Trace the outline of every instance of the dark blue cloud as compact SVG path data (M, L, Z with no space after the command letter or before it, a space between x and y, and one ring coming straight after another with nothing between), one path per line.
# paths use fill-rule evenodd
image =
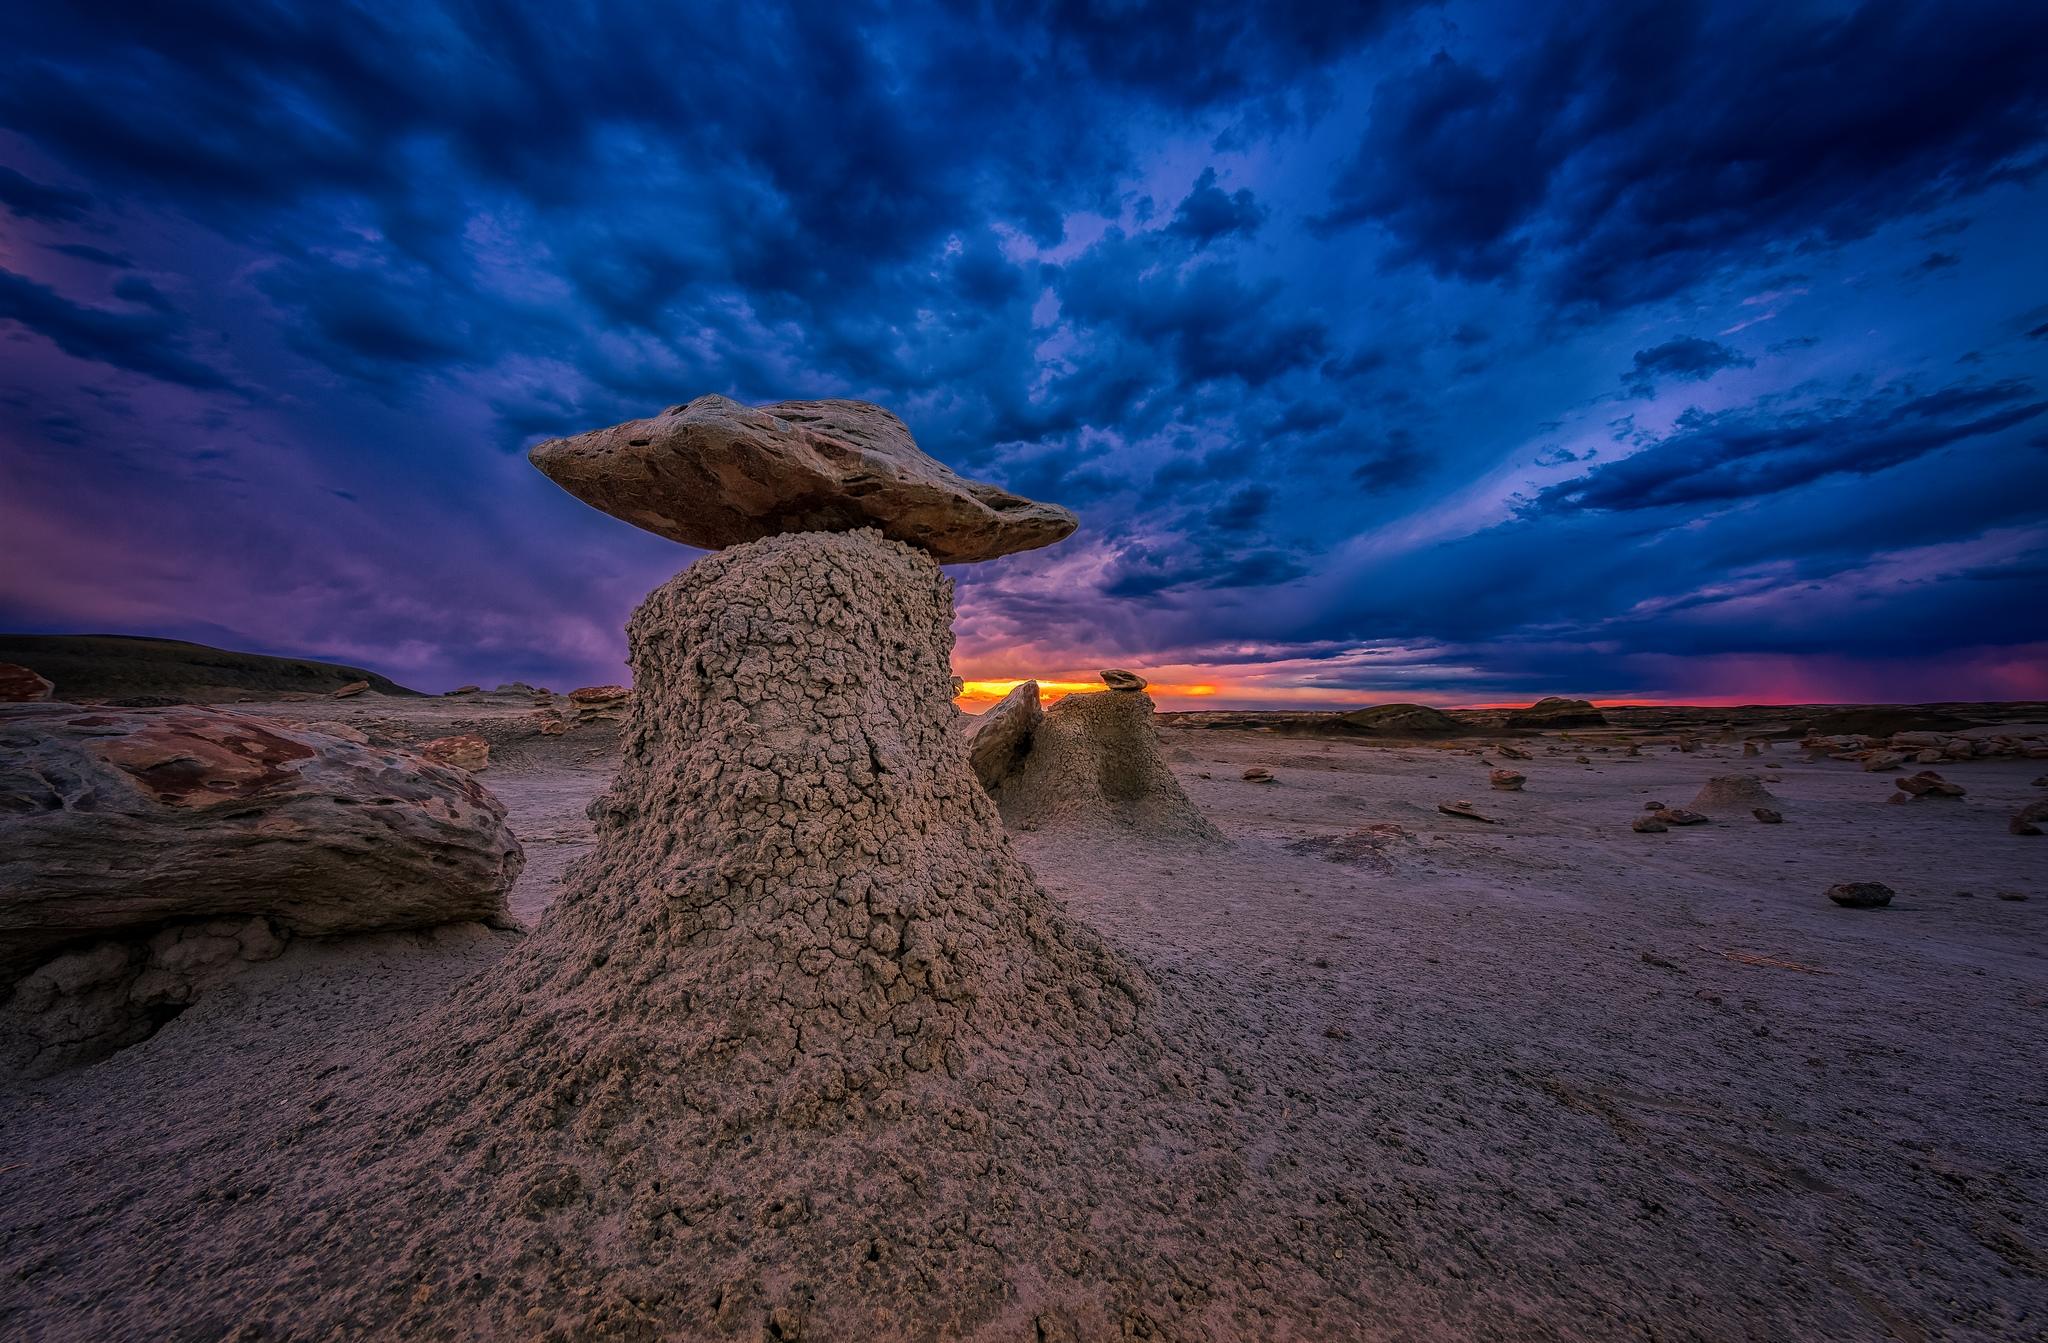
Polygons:
M1882 3L1821 9L1678 2L1567 8L1553 15L1538 39L1492 52L1438 52L1426 63L1381 81L1355 158L1336 183L1325 227L1374 222L1393 238L1396 258L1416 260L1442 274L1486 281L1536 273L1560 301L1612 308L1666 296L1742 257L1866 236L1886 220L1921 213L2003 181L2028 181L2041 171L2048 120L2048 69L2035 54L2048 45L2048 10L2039 6Z
M1703 381L1726 369L1753 367L1755 361L1726 345L1700 337L1686 336L1672 339L1634 354L1631 368L1621 375L1632 396L1645 398L1654 395L1658 381Z
M37 182L15 170L0 165L0 205L17 218L59 223L76 221L84 218L93 204L93 198L87 193Z
M1216 170L1212 167L1204 170L1189 195L1180 202L1168 227L1169 232L1188 239L1198 245L1206 245L1233 235L1250 236L1257 232L1269 212L1259 205L1251 191L1243 188L1227 194L1218 186Z
M47 286L9 271L0 270L0 322L12 322L44 338L71 356L199 390L231 391L236 385L224 372L188 351L184 323L161 295L144 281L123 280L119 297L140 305L141 310L103 307L73 302Z
M1879 393L1852 403L1683 413L1672 431L1630 456L1598 466L1587 476L1546 487L1530 505L1532 513L1645 510L1679 506L1713 506L1762 497L1840 473L1867 475L1967 441L1993 435L2033 420L2048 410L2030 382L2011 380L1988 384L1960 384L1922 395Z

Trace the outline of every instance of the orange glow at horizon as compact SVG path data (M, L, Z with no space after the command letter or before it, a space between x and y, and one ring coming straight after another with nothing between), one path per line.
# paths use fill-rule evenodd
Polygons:
M1030 677L1006 679L965 680L955 701L964 707L992 705ZM1050 703L1071 693L1085 693L1107 689L1100 680L1081 681L1038 679L1041 702ZM1219 694L1219 686L1204 683L1182 684L1154 682L1148 685L1147 692L1156 697L1203 697Z

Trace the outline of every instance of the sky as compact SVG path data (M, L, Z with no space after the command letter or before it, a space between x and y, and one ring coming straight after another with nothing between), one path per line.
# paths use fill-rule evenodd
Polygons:
M596 513L529 467L527 446L717 392L747 401L856 396L900 412L926 450L961 471L1076 510L1082 529L1059 547L958 568L957 673L990 692L1021 676L1080 684L1108 665L1142 670L1165 708L1520 703L1544 694L1699 703L2048 699L2048 4L1948 4L996 3L974 6L186 2L13 6L0 10L0 629L148 634L366 665L422 690L517 680L560 687L624 679L624 620L639 598L698 554Z

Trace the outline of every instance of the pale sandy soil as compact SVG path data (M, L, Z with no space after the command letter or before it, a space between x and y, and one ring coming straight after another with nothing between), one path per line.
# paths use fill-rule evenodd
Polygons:
M1046 887L1155 977L1163 1031L1211 1042L1237 1093L1253 1177L1291 1199L1343 1310L1384 1338L2033 1339L2048 1333L2048 842L2005 833L2042 761L1982 761L1939 767L1971 790L1967 799L1886 806L1889 778L1790 750L1744 762L1733 744L1576 761L1537 739L1525 793L1494 792L1472 744L1401 746L1176 728L1163 737L1175 772L1230 845L1170 846L1039 831L1015 837ZM211 1294L193 1261L260 1259L299 1216L246 1171L301 1129L432 1005L501 953L514 935L457 930L299 947L205 999L149 1041L92 1068L0 1090L0 1337L14 1339L247 1338L233 1299ZM610 777L603 730L522 740L509 703L363 700L262 710L425 737L497 723L506 745L482 779L505 799L530 854L514 911L535 919L588 832L581 808ZM1746 767L1771 777L1787 823L1765 827L1744 814L1659 835L1627 829L1647 799L1683 807L1705 777ZM1900 893L1888 910L1839 910L1822 891L1848 880L1882 880ZM1378 825L1341 862L1289 847ZM1300 1337L1316 1303L1274 1301L1272 1337ZM1498 827L1438 814L1450 798L1470 798ZM1242 782L1249 764L1271 767L1275 784Z

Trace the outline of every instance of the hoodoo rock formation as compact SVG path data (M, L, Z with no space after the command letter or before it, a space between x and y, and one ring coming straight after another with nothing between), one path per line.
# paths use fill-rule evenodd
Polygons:
M667 466L711 493L689 505L704 516L764 509L764 537L700 560L650 595L628 625L634 679L618 778L590 809L596 845L570 872L535 933L443 1006L383 1068L379 1112L340 1106L310 1143L369 1157L368 1172L300 1225L287 1272L231 1250L195 1271L251 1278L261 1326L413 1336L860 1338L1238 1337L1262 1327L1259 1301L1233 1284L1283 1282L1291 1300L1332 1301L1336 1291L1293 1245L1293 1211L1217 1194L1250 1184L1244 1133L1213 1041L1182 1058L1154 1024L1161 1008L1147 978L1035 884L971 767L951 704L952 582L937 568L950 534L919 524L895 527L933 542L925 551L846 522L890 490L851 482L793 512L719 472L725 441L680 433L670 448L705 459ZM1027 760L1115 772L1104 742L1133 745L1140 796L1160 785L1148 698L1121 691L1070 698L1044 719Z
M1219 1118L1218 1075L1179 1060L1152 1025L1154 991L1142 974L1060 910L1014 853L950 721L951 584L927 554L864 532L778 536L703 559L649 596L629 625L635 688L620 776L592 809L598 843L571 873L539 929L421 1030L422 1044L393 1063L380 1174L321 1224L342 1245L400 1225L426 1258L365 1276L311 1253L294 1260L321 1280L278 1293L412 1336L454 1331L658 1338L725 1330L760 1338L1096 1337L1177 1320L1176 1336L1222 1336L1241 1305L1183 1298L1170 1284L1270 1251L1281 1222L1218 1208L1211 1242L1169 1235L1196 1189L1241 1181L1243 1136ZM1064 701L1116 700L1149 732L1140 695L1107 692Z
M1157 838L1219 841L1224 837L1195 807L1167 765L1159 747L1153 700L1142 690L1110 689L1067 695L1047 710L1033 735L1030 752L994 790L1004 821L1014 827L1058 826L1131 832Z
M1078 522L1071 512L959 476L920 450L900 418L877 405L847 400L785 401L753 409L721 396L704 396L661 415L538 445L529 454L533 464L570 494L615 517L681 543L715 550L781 533L879 528L886 537L918 545L943 563L977 561L1052 544L1071 534Z

